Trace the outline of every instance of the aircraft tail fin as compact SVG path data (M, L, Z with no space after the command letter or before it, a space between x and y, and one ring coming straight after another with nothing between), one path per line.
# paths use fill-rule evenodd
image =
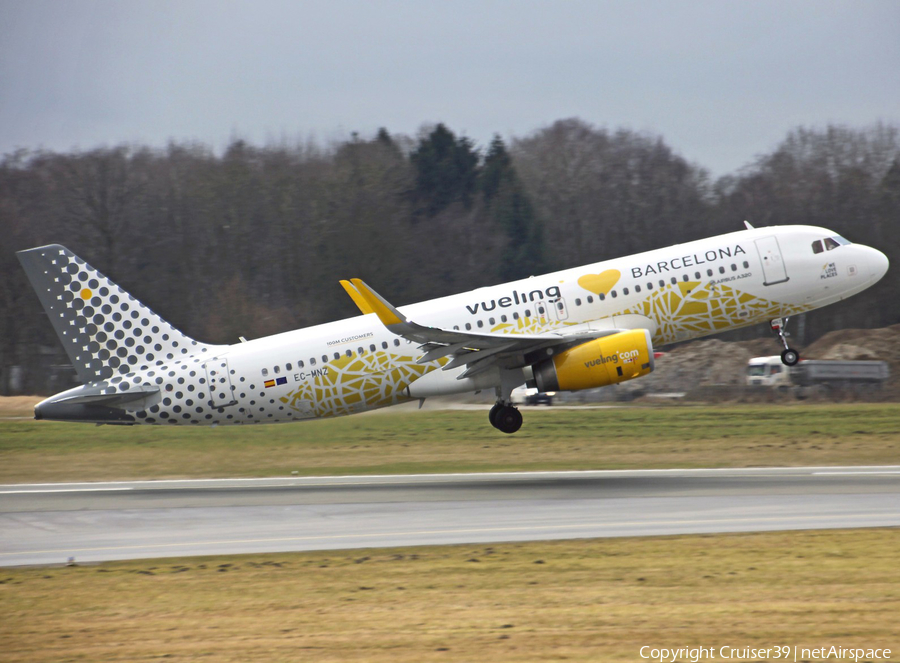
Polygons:
M94 382L163 364L188 355L211 352L216 347L199 343L180 332L83 260L61 245L50 245L21 251L16 254L82 383Z

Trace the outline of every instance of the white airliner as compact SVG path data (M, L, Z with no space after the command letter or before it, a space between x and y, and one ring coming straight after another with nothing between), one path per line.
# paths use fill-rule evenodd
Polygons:
M511 391L524 383L544 391L579 390L612 384L646 375L654 369L654 347L768 321L784 345L783 362L793 366L800 357L786 342L781 319L840 301L875 284L888 271L888 258L876 249L852 243L827 229L805 226L754 228L748 224L746 230L396 308L358 278L340 282L363 314L356 317L231 345L209 345L190 339L61 245L48 245L17 253L83 385L41 401L34 410L37 419L119 424L244 424L282 422L350 414L433 396L494 389L498 399L489 416L491 424L507 434L519 430L523 417L510 403Z

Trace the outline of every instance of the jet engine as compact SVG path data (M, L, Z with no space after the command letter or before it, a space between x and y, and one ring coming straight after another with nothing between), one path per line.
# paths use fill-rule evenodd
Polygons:
M618 333L583 343L532 365L536 387L542 392L566 390L572 391L611 385L648 374L654 370L654 356L649 329L637 329Z

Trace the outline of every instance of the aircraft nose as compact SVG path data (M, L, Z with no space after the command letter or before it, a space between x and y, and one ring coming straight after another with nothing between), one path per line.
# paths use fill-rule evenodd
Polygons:
M872 283L879 281L886 273L889 267L889 260L885 254L879 251L870 247L867 253L867 261L869 266L870 276Z

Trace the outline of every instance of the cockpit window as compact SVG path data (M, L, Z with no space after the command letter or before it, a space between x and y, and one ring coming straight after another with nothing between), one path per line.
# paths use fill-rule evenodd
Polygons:
M812 244L813 253L817 254L826 251L830 251L835 249L842 245L848 245L852 243L837 234L836 236L829 237L822 240L815 240Z

